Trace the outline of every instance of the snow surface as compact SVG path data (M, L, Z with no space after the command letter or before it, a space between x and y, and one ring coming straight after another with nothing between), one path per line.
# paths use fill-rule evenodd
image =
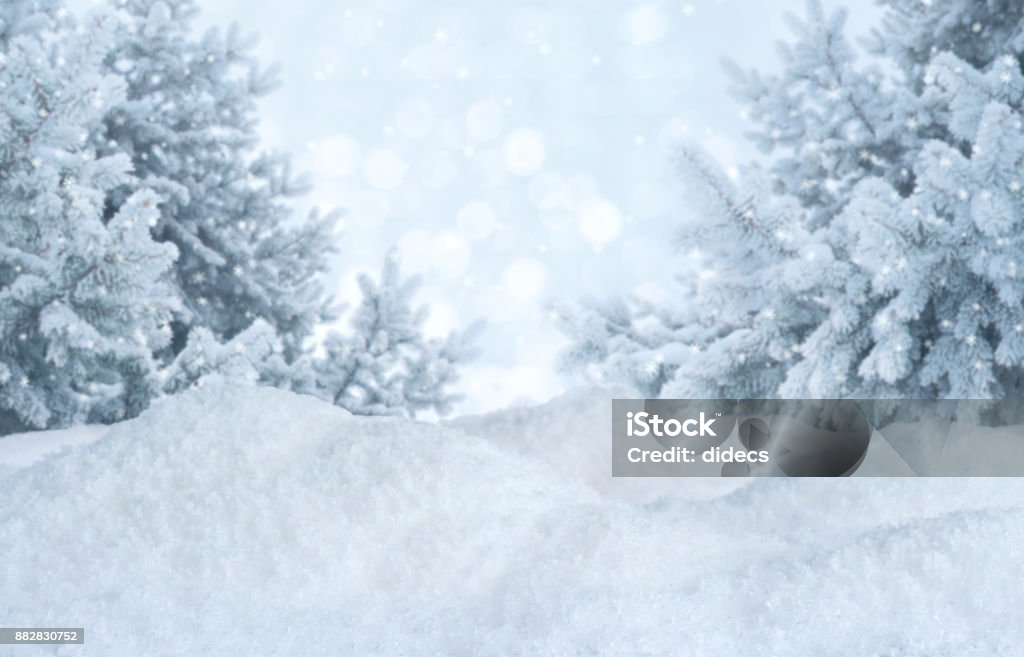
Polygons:
M266 388L197 390L162 402L135 420L116 425L102 438L58 452L4 478L0 495L0 625L86 627L86 646L0 646L0 655L194 656L303 655L648 655L955 656L1019 654L1024 632L1018 616L1024 600L1018 574L1024 570L1024 482L1018 479L922 479L752 480L738 490L664 496L640 505L605 495L587 469L573 471L504 435L483 440L459 428L380 418L359 418L317 400ZM539 418L584 411L590 403L583 392L535 410ZM497 417L459 422L467 431L495 425ZM537 426L526 411L511 411L503 418ZM538 433L524 442L548 440Z
M29 465L68 446L94 442L107 433L110 427L103 425L86 425L67 429L0 436L0 477L9 472L13 472Z

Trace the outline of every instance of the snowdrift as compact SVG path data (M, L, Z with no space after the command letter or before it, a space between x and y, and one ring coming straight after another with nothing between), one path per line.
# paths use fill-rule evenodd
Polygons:
M359 418L316 400L271 389L199 390L164 401L137 419L116 426L92 444L75 445L0 479L0 622L6 626L83 626L86 646L0 646L0 655L192 656L481 655L721 655L948 656L1017 654L1024 635L1020 622L1024 484L1018 480L759 480L717 498L665 497L643 505L606 497L580 479L503 441L487 441L458 429L379 418Z

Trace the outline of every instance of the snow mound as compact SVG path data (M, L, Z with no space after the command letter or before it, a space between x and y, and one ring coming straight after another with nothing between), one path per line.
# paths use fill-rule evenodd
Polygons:
M1018 653L1024 634L1016 615L1024 597L1012 574L1024 570L1024 483L1019 480L756 480L737 492L706 500L666 498L641 506L608 499L542 461L454 429L381 418L359 418L311 398L267 388L195 391L164 401L91 444L75 446L6 477L0 499L0 618L5 626L85 626L85 650L38 646L0 647L0 655L202 656L453 655L657 655L689 653L714 657L738 654L931 657Z
M6 622L29 626L60 618L86 625L92 648L108 655L140 655L164 644L169 654L237 654L231 647L248 644L252 632L270 638L268 620L331 609L329 637L335 643L353 623L387 623L406 616L414 625L424 611L441 605L455 588L468 606L511 570L521 570L548 550L538 533L560 543L573 540L574 525L563 516L597 514L584 492L540 474L542 469L457 432L391 419L361 419L314 399L265 388L221 389L168 399L135 420L117 426L91 446L73 449L8 477L0 509L0 582Z

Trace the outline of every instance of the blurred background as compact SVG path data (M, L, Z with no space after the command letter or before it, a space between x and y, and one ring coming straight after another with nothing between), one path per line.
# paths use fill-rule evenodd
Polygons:
M551 301L618 294L663 295L683 255L672 242L673 227L687 211L673 174L672 147L681 139L699 142L734 176L738 166L756 156L744 138L742 110L729 96L720 60L727 56L743 66L771 70L777 63L774 44L789 33L783 15L804 10L802 0L735 0L487 2L425 2L421 0L290 0L286 4L245 0L199 0L204 26L225 26L235 22L262 37L257 51L263 64L280 63L282 87L263 101L262 130L267 146L292 152L295 169L311 174L316 188L299 205L345 208L342 243L329 283L349 304L358 301L357 272L377 270L388 247L398 247L405 272L423 275L420 300L432 306L427 333L441 335L483 317L488 324L481 357L467 368L459 387L465 396L457 415L546 400L575 382L557 372L556 360L563 343L546 306ZM858 6L854 35L873 20L872 12ZM84 9L106 0L74 0L72 7Z

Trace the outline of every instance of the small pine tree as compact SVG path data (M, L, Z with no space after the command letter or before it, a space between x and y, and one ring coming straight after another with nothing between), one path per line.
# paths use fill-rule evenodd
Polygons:
M416 278L401 279L396 256L392 252L386 259L379 283L364 275L358 280L364 298L351 319L351 331L347 333L332 333L325 339L325 356L312 362L315 394L360 415L414 415L419 410L433 410L444 415L458 398L447 388L457 380L457 367L474 356L472 345L476 327L464 333L453 333L443 340L424 338L421 329L429 311L424 307L413 308L412 300L420 282Z
M600 300L590 299L576 306L559 305L554 308L553 316L561 329L571 340L570 345L561 356L559 366L565 371L582 375L598 384L627 385L646 397L657 397L668 382L672 380L679 367L688 360L691 351L706 343L707 329L695 315L693 307L688 305L672 306L662 305L640 298L632 298L627 301L614 298ZM687 298L692 298L693 288L688 279L679 279L678 287L690 293Z
M171 364L160 372L163 393L174 394L193 386L202 386L212 380L244 385L254 385L259 381L266 362L282 349L275 331L265 322L258 320L226 343L219 340L207 329L200 327L193 329L189 336L188 343Z
M179 307L162 279L177 256L174 246L153 242L148 226L156 220L158 199L151 191L139 190L112 209L106 205L106 193L129 180L130 162L121 155L98 155L88 144L88 126L98 123L104 110L124 97L119 79L102 73L103 45L110 37L114 21L99 15L87 23L84 33L56 41L45 29L53 23L17 2L0 10L3 37L0 66L0 259L0 432L118 419L139 412L160 391L153 351L165 346L171 336L166 324Z

